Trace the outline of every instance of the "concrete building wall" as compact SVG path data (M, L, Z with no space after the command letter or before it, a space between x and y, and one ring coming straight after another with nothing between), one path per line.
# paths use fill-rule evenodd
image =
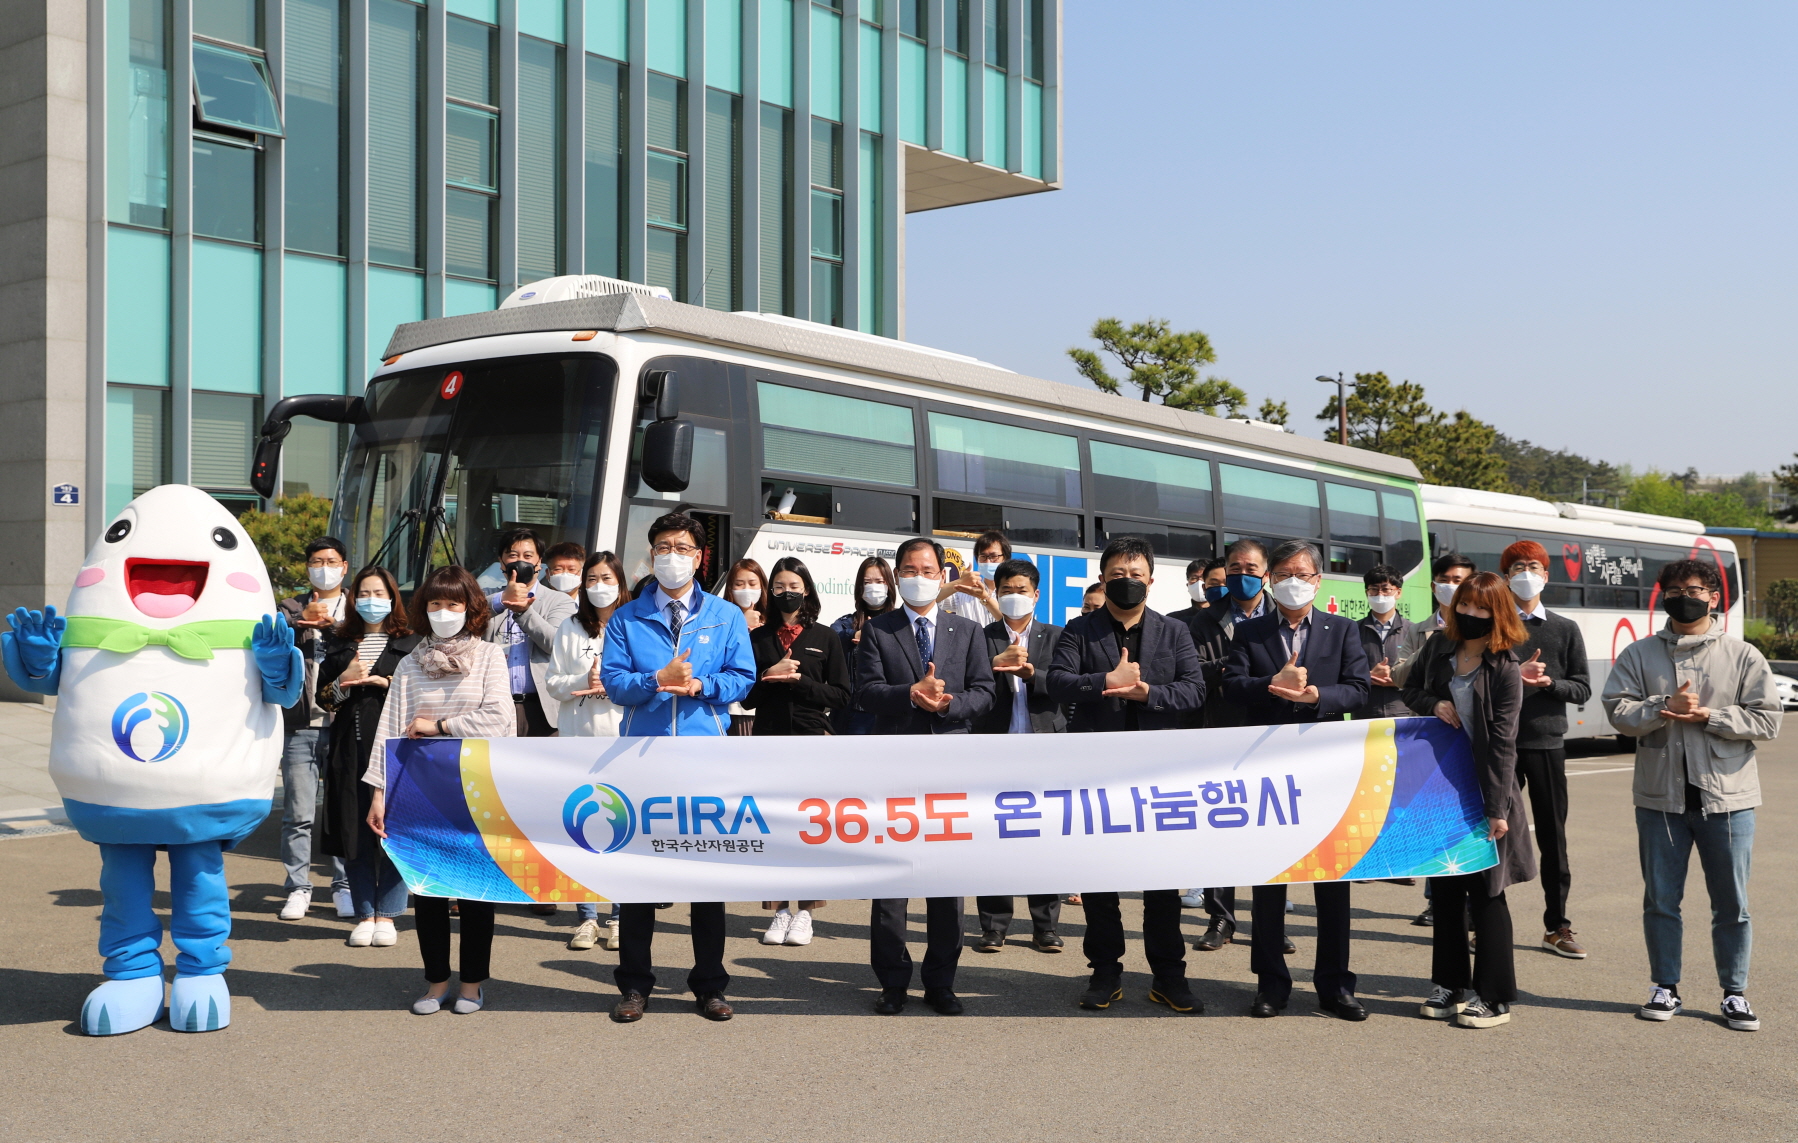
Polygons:
M97 491L85 486L87 354L87 9L72 0L9 0L0 6L0 491L0 610L63 602L85 551L84 506L52 504L53 486L75 484L85 499ZM29 698L15 691L0 677L0 698Z

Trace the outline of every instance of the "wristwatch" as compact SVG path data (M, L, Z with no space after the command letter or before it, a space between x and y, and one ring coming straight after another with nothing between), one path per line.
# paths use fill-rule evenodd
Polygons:
M438 737L447 736L444 720L440 719L436 723Z

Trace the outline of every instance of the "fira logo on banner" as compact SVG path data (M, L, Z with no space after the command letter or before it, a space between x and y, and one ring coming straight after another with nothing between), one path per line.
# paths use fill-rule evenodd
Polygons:
M656 821L672 822L678 835L703 835L708 822L717 836L736 836L748 823L765 836L771 832L753 796L738 797L734 811L725 797L703 795L655 796L642 800L639 807L621 789L608 784L581 784L563 801L563 828L574 843L592 853L613 853L625 848L639 832L650 837ZM611 834L601 849L587 839L589 821L603 813Z

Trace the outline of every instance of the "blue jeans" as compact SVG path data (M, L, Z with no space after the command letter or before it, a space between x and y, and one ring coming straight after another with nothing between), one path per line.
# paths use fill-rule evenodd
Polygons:
M598 904L591 902L581 902L576 904L578 921L598 920ZM610 905L610 918L616 919L620 914L620 905L615 902Z
M344 862L356 919L360 921L376 917L393 918L403 914L407 906L408 889L401 875L373 832L364 822L359 828L357 857Z
M286 870L285 892L311 888L312 833L320 789L319 758L322 752L324 733L318 728L305 728L287 733L284 743L282 762L283 799L281 854ZM331 860L333 891L349 888L343 862L334 856Z
M1711 936L1719 983L1725 993L1746 991L1752 936L1747 894L1755 820L1753 809L1705 815L1697 812L1667 813L1636 807L1640 861L1645 884L1643 924L1653 983L1664 986L1676 985L1681 979L1683 932L1681 906L1692 849L1696 846L1711 905Z

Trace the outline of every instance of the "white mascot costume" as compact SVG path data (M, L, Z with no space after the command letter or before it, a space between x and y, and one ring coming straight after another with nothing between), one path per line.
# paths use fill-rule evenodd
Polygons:
M106 980L87 997L79 1019L84 1033L120 1034L153 1024L167 1011L176 1031L211 1031L229 1024L230 999L223 975L229 963L230 910L222 854L251 833L268 815L281 745L281 707L292 706L304 682L303 661L284 618L279 616L263 561L239 523L214 498L188 485L154 487L126 506L87 555L64 612L16 610L3 640L5 671L22 689L57 697L49 766L69 818L82 837L102 848L100 945ZM164 1004L162 928L152 908L156 851L169 853L176 976Z

